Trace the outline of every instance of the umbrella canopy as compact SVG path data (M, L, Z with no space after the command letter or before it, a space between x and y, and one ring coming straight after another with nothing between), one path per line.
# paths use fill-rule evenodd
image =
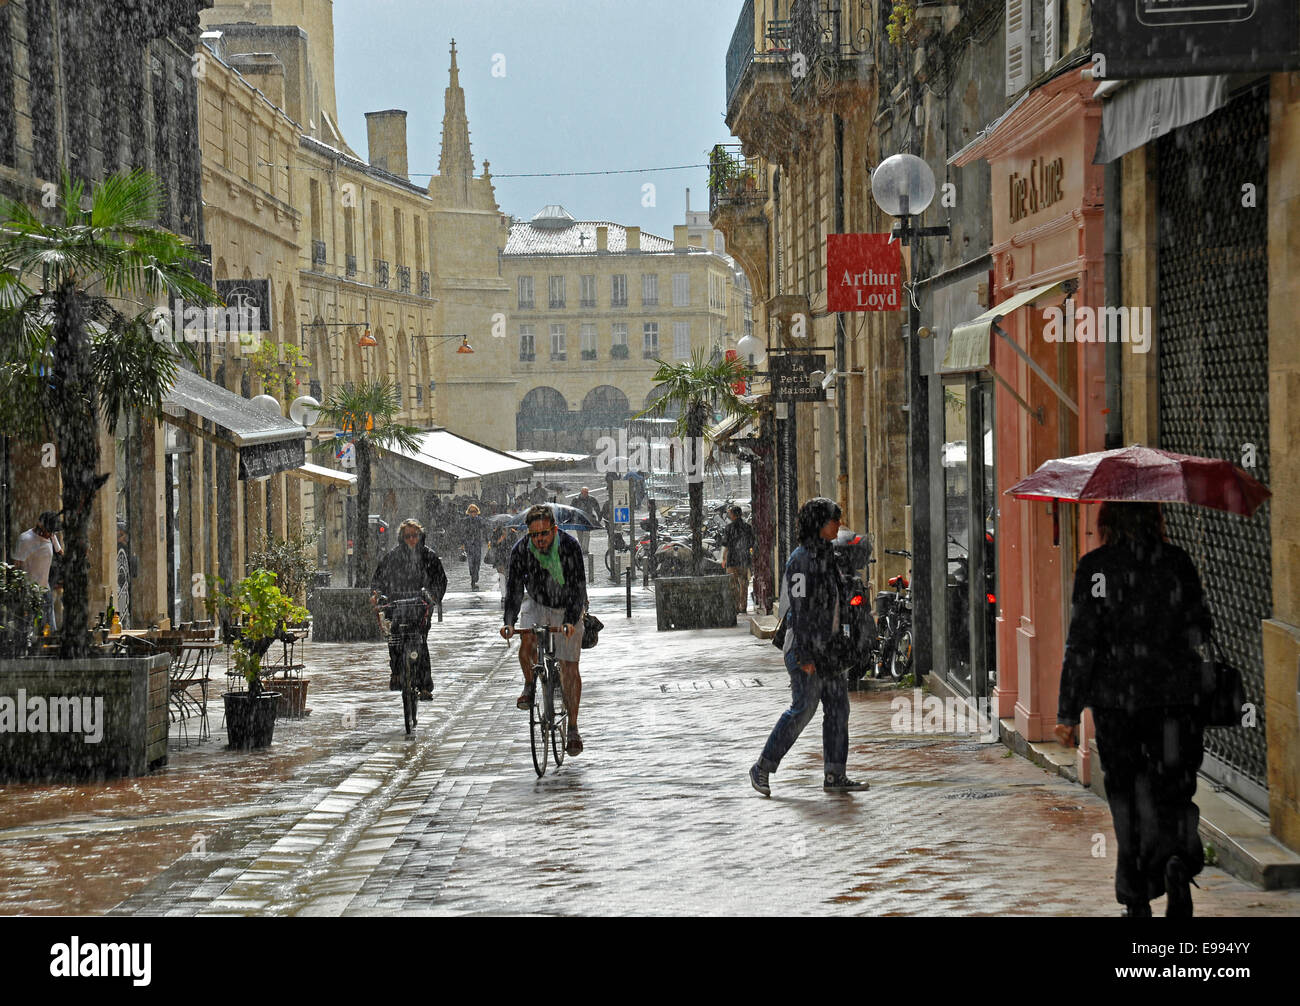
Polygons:
M592 522L588 515L574 507L565 504L553 503L546 503L552 509L557 527L567 531L585 531L600 530L600 525ZM523 528L527 510L513 516L509 522L509 526Z
M490 515L485 521L489 527L500 527L512 525L516 519L516 515L506 513Z
M1109 501L1184 502L1249 516L1271 495L1269 489L1240 468L1225 460L1185 455L1139 446L1050 460L1041 465L1038 470L1004 492L1016 498L1030 500L1089 502Z

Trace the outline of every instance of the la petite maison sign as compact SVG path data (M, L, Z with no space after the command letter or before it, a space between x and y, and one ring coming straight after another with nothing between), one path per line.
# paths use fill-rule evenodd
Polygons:
M827 234L827 311L834 312L893 311L900 309L901 245L888 234Z

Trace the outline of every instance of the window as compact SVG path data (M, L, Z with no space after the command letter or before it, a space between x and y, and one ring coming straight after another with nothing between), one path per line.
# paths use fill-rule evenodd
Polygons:
M518 308L522 310L526 308L530 310L534 308L534 285L532 276L518 276Z
M549 307L552 309L561 309L565 307L565 276L549 276Z
M628 323L616 323L612 323L611 342L611 359L628 359Z
M646 322L643 326L643 358L650 359L656 358L659 353L659 327L657 322Z
M580 337L581 359L586 360L597 360L597 330L595 324L586 323L581 325Z
M690 340L690 322L675 322L673 327L674 347L674 357L678 359L689 359L691 355Z
M658 306L658 274L642 274L642 306Z
M1026 87L1029 79L1029 61L1028 56L1030 44L1029 31L1030 26L1026 0L1006 0L1005 35L1005 94L1008 99Z
M627 278L625 274L611 276L611 307L627 307Z
M533 325L521 325L519 339L519 359L523 362L530 362L535 360L535 334Z
M553 323L550 327L551 351L551 360L562 361L567 360L566 347L566 326L562 323Z
M580 306L584 308L595 308L597 305L596 278L594 275L584 275L580 277Z
M685 307L690 305L690 275L685 273L678 273L673 275L673 307Z

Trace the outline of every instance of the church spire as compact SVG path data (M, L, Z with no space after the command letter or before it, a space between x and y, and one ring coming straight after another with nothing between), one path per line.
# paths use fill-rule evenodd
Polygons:
M451 43L450 82L445 91L445 108L442 132L442 146L439 167L439 174L443 181L458 198L463 205L469 202L469 182L473 175L474 165L470 145L464 92L460 85L454 38Z

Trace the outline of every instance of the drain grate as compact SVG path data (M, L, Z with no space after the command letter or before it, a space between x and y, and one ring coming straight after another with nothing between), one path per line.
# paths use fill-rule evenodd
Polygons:
M673 684L663 684L659 686L662 693L701 693L725 691L734 689L763 687L761 680L756 678L737 678L733 679L714 679L690 682L681 682Z
M965 790L945 795L944 799L984 799L1002 797L1011 795L1005 792L985 790Z

